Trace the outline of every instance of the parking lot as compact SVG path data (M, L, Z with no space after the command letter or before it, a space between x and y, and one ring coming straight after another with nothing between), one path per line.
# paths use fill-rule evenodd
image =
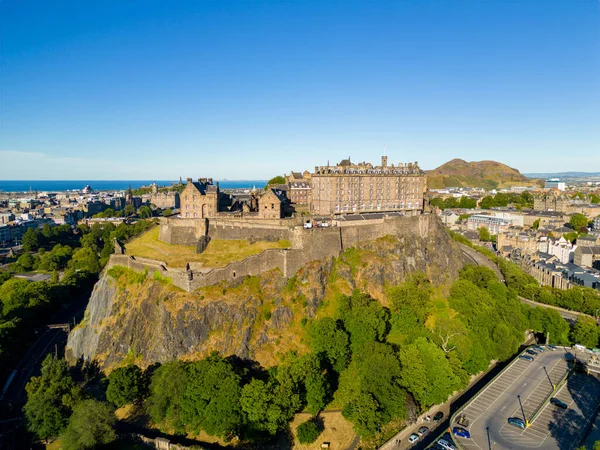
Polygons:
M596 378L582 374L573 374L563 386L553 393L555 384L568 372L569 362L573 355L569 354L569 349L560 348L555 351L548 350L535 356L533 362L517 358L495 379L489 384L455 417L451 426L461 426L471 433L471 439L453 437L463 448L469 450L537 448L567 450L576 447L600 399L600 384ZM509 416L526 419L531 425L524 430L506 423ZM548 403L544 407L544 401L551 395L567 403L567 410Z

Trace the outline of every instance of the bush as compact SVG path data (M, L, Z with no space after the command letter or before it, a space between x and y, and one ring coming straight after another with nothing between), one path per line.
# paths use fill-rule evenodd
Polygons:
M145 395L146 387L146 383L141 370L137 365L130 365L128 366L116 369L109 375L108 380L109 384L106 393L106 398L118 408L126 404L134 402Z
M323 425L321 421L316 418L313 418L299 425L297 429L297 437L299 442L303 444L310 444L316 441L316 440L323 430Z

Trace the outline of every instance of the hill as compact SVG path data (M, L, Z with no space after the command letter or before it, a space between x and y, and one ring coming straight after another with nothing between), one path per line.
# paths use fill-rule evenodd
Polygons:
M428 187L436 189L448 187L479 187L489 189L508 187L512 185L525 185L529 186L534 184L534 180L528 178L515 169L501 163L494 161L481 161L467 162L461 159L454 159L437 168L428 172Z

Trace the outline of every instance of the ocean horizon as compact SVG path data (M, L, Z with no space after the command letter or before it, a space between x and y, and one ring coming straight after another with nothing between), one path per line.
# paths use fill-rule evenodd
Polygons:
M96 191L101 191L126 190L130 187L134 189L149 185L155 182L158 186L168 186L179 183L179 180L0 180L0 192L32 192L36 191L43 192L54 192L61 191L82 190L87 184ZM215 180L219 185L221 189L250 189L254 188L261 189L266 186L268 180Z

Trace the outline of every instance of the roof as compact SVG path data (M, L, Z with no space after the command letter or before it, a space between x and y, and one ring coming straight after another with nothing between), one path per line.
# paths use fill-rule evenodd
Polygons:
M581 254L600 255L600 246L580 246L574 251L579 251L580 255Z

